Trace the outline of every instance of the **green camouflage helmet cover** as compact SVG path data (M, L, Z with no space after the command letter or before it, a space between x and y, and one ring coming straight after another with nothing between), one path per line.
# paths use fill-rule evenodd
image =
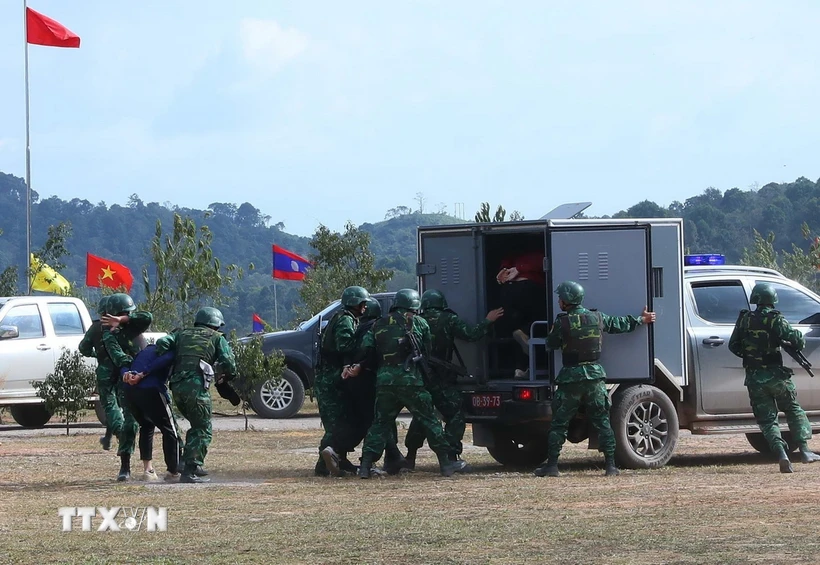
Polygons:
M224 318L222 313L219 309L212 307L203 307L196 312L195 319L195 325L203 325L215 328L219 328L224 326Z
M366 310L364 315L368 318L376 319L382 317L381 305L379 301L371 296L367 298L366 305Z
M584 301L585 292L583 288L579 283L572 281L565 281L558 286L555 292L561 300L563 300L566 304L575 305L579 305Z
M349 308L353 308L359 306L362 302L366 302L369 297L368 291L362 287L358 286L350 286L345 288L341 297L341 302L344 307Z
M750 298L750 303L753 304L773 305L777 303L778 299L775 289L769 283L757 283L753 288Z
M397 292L395 296L395 300L391 310L398 308L403 308L409 310L417 311L421 305L421 301L419 293L413 289L402 289Z
M97 308L97 314L100 316L107 314L106 308L109 301L109 297L104 295L99 301Z
M447 309L448 305L445 297L443 293L436 289L429 289L422 294L421 301L421 309L424 310L430 308Z
M122 293L115 293L108 297L107 303L105 307L108 314L119 315L125 312L132 312L136 310L136 307L132 298L128 294Z

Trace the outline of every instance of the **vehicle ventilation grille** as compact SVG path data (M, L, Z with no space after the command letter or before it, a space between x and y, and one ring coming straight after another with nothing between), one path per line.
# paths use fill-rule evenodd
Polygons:
M589 253L578 253L578 280L589 280Z
M598 252L598 278L601 280L607 280L609 277L609 261L608 252Z
M452 259L452 284L454 285L459 284L460 274L460 260L457 256Z
M448 266L446 258L441 258L440 263L440 285L448 285Z

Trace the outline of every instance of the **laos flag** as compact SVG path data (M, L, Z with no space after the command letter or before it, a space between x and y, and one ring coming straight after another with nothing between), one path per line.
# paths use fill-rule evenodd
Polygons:
M252 320L252 329L253 333L260 333L264 332L265 328L265 322L255 313L253 313Z
M272 246L273 254L273 268L272 277L276 279L293 280L300 281L304 279L306 270L310 268L311 264L308 260L275 244Z

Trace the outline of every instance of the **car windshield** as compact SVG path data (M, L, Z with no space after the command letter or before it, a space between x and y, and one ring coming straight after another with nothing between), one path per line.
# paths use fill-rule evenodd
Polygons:
M298 326L298 330L305 330L311 327L318 321L319 317L324 317L326 318L328 314L338 307L340 301L336 300L320 312L309 319L300 323Z

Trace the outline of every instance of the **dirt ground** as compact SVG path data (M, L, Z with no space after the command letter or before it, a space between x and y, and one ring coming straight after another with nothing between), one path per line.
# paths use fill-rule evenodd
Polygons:
M668 466L655 471L626 471L618 478L603 478L601 455L578 445L568 445L561 459L562 478L535 478L529 470L511 470L496 464L481 447L465 450L474 472L451 478L439 477L433 454L424 448L417 472L382 479L318 478L312 475L320 429L277 431L216 431L207 462L213 481L207 485L114 481L119 462L114 453L101 451L95 434L32 436L0 433L0 563L418 563L457 564L570 563L644 564L669 563L815 563L820 561L820 529L815 518L820 508L820 465L796 465L794 475L779 474L776 464L751 450L743 436L681 436L676 455ZM62 532L58 508L68 506L167 507L168 531L83 532L77 518L72 532ZM164 471L158 444L155 461L158 472Z

